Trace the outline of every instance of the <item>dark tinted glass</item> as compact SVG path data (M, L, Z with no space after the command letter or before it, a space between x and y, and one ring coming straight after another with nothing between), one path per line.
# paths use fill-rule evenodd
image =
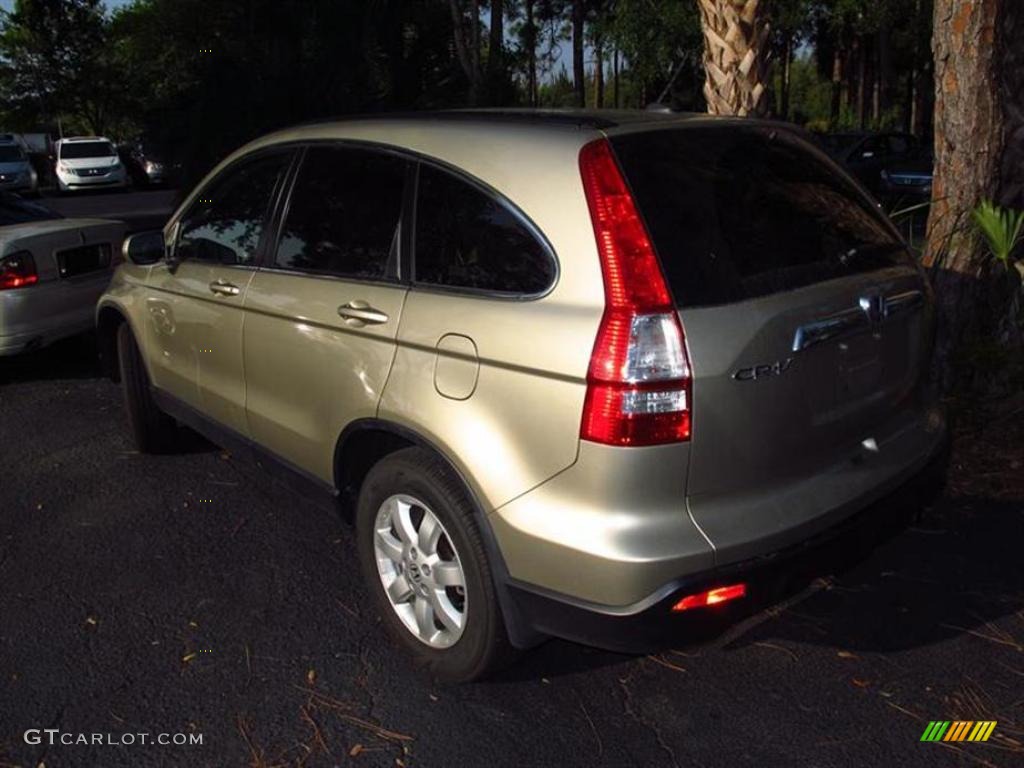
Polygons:
M182 221L176 253L177 258L227 264L247 264L255 257L273 193L287 166L289 154L281 153L255 158L228 169L203 190Z
M406 162L400 158L370 150L332 147L319 147L308 150L293 190L287 218L276 255L276 264L281 267L365 279L379 279L385 276L397 235L397 227L401 213Z
M62 144L60 148L60 159L78 159L100 157L110 157L115 155L114 147L108 142L77 142L68 144Z
M5 163L22 162L26 159L23 150L19 147L15 145L0 145L0 163Z
M513 294L534 294L546 290L554 280L555 265L547 250L511 210L481 190L448 173L423 164L419 176L415 270L417 282L434 285Z
M738 301L788 290L847 275L884 268L911 258L889 230L881 214L843 177L836 173L801 141L788 133L762 128L693 128L635 134L614 139L615 149L651 235L677 303L686 307Z

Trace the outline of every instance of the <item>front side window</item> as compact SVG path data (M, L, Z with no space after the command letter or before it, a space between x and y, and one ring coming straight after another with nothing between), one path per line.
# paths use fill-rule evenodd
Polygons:
M230 265L244 265L253 261L263 232L271 200L277 185L286 171L290 157L289 153L276 153L245 161L226 170L203 189L181 221L175 257L180 261L191 260Z
M277 267L356 279L377 280L386 277L390 260L395 253L404 192L406 161L398 157L367 149L347 147L315 147L308 150L296 179L275 259Z
M449 173L428 165L421 165L419 177L416 225L415 280L421 284L517 295L539 294L549 288L555 278L555 264L549 251L513 211L484 191Z

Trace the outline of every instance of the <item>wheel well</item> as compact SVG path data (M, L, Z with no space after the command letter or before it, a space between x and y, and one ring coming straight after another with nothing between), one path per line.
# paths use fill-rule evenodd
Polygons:
M117 308L105 307L99 312L97 327L98 347L103 373L114 382L120 382L120 372L118 356L117 335L119 327L128 320Z
M340 438L335 453L335 487L343 494L357 497L362 483L372 467L386 456L399 450L413 446L417 443L386 428L366 426L352 430Z

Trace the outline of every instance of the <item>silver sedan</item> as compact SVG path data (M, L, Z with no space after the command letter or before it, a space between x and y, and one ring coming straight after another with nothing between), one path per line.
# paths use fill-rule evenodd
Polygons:
M110 281L114 266L119 259L125 228L123 222L88 218L64 218L39 203L27 201L13 195L0 193L0 357L34 349L92 328L95 305Z

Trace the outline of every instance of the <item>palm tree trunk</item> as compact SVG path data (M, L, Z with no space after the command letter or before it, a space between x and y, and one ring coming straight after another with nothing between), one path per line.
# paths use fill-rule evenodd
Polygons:
M983 292L978 285L984 262L979 240L970 222L970 214L982 198L993 198L998 191L999 163L1004 144L1004 121L1000 100L996 45L1000 6L1013 4L1017 0L982 0L970 4L959 0L935 0L933 42L935 69L935 172L924 264L931 269L939 306L939 333L937 343L937 375L944 388L952 385L951 352L979 320Z
M760 0L698 0L705 42L704 61L706 76L704 91L709 113L731 115L763 115L767 109L766 88L766 63L768 23Z

